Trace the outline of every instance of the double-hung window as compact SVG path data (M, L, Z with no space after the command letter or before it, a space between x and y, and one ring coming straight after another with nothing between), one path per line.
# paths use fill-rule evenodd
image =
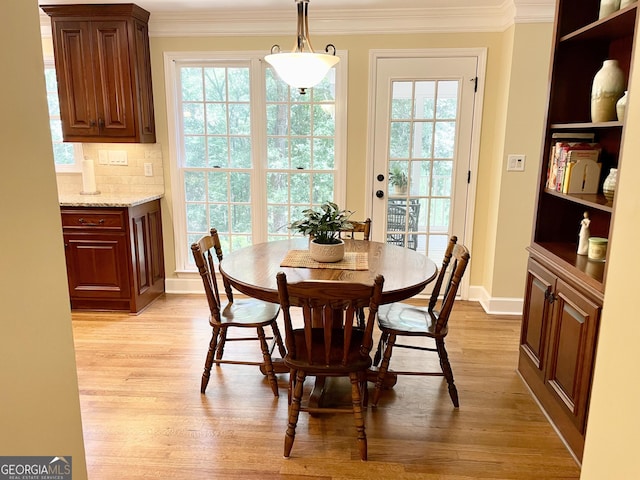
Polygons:
M346 165L346 102L345 57L319 85L302 94L282 82L257 53L244 53L207 55L167 53L165 57L172 179L177 271L188 271L194 268L189 246L214 227L218 230L224 251L230 251L250 244L290 237L288 224L300 217L301 211L329 200L343 202Z
M49 112L50 124L55 168L57 172L78 172L81 170L82 150L82 145L78 143L64 143L62 137L62 127L58 94L56 74L53 59L51 58L45 58L45 79Z

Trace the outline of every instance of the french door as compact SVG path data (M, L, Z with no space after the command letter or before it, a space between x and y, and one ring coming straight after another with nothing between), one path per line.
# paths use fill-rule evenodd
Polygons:
M372 104L373 121L372 134L372 231L373 239L413 249L426 255L440 264L450 235L457 235L460 243L470 243L470 217L472 213L471 196L475 179L472 175L477 157L475 133L479 132L479 105L476 95L481 59L477 54L466 54L452 57L430 56L430 52L415 52L410 54L406 51L398 58L391 53L374 53L372 78L374 86Z

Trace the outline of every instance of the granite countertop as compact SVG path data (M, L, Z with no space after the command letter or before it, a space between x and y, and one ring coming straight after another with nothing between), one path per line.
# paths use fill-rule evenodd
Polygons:
M76 194L59 194L59 206L66 206L91 207L130 207L142 204L151 201L162 198L165 194L161 193L107 193L95 195L83 195L78 193Z

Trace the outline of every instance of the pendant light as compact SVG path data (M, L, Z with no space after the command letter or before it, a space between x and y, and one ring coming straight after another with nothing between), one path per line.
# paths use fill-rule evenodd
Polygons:
M317 85L326 75L331 67L339 62L334 45L328 44L325 48L325 53L315 53L310 42L307 13L309 0L295 0L297 7L297 38L293 50L289 53L280 53L280 46L276 44L271 49L271 54L266 56L265 60L273 67L280 78L291 87L299 89L301 94L306 94L306 89Z

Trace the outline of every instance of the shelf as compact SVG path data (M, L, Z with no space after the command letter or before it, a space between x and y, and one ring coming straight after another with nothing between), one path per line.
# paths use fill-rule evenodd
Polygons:
M595 291L600 293L604 292L604 278L606 262L590 261L586 255L576 255L577 244L566 242L542 242L534 244L535 250L553 255L566 268L574 272L578 276L588 285L592 287Z
M591 122L569 123L561 123L551 124L549 128L553 130L577 130L592 129L615 128L623 128L623 122L619 121L610 121L608 122L601 122L595 123Z
M636 18L637 3L636 3L617 11L605 18L592 23L583 27L560 38L560 42L583 41L607 39L626 36L633 35Z
M545 188L545 193L557 197L592 208L600 210L605 212L612 213L612 205L603 194L566 194Z

